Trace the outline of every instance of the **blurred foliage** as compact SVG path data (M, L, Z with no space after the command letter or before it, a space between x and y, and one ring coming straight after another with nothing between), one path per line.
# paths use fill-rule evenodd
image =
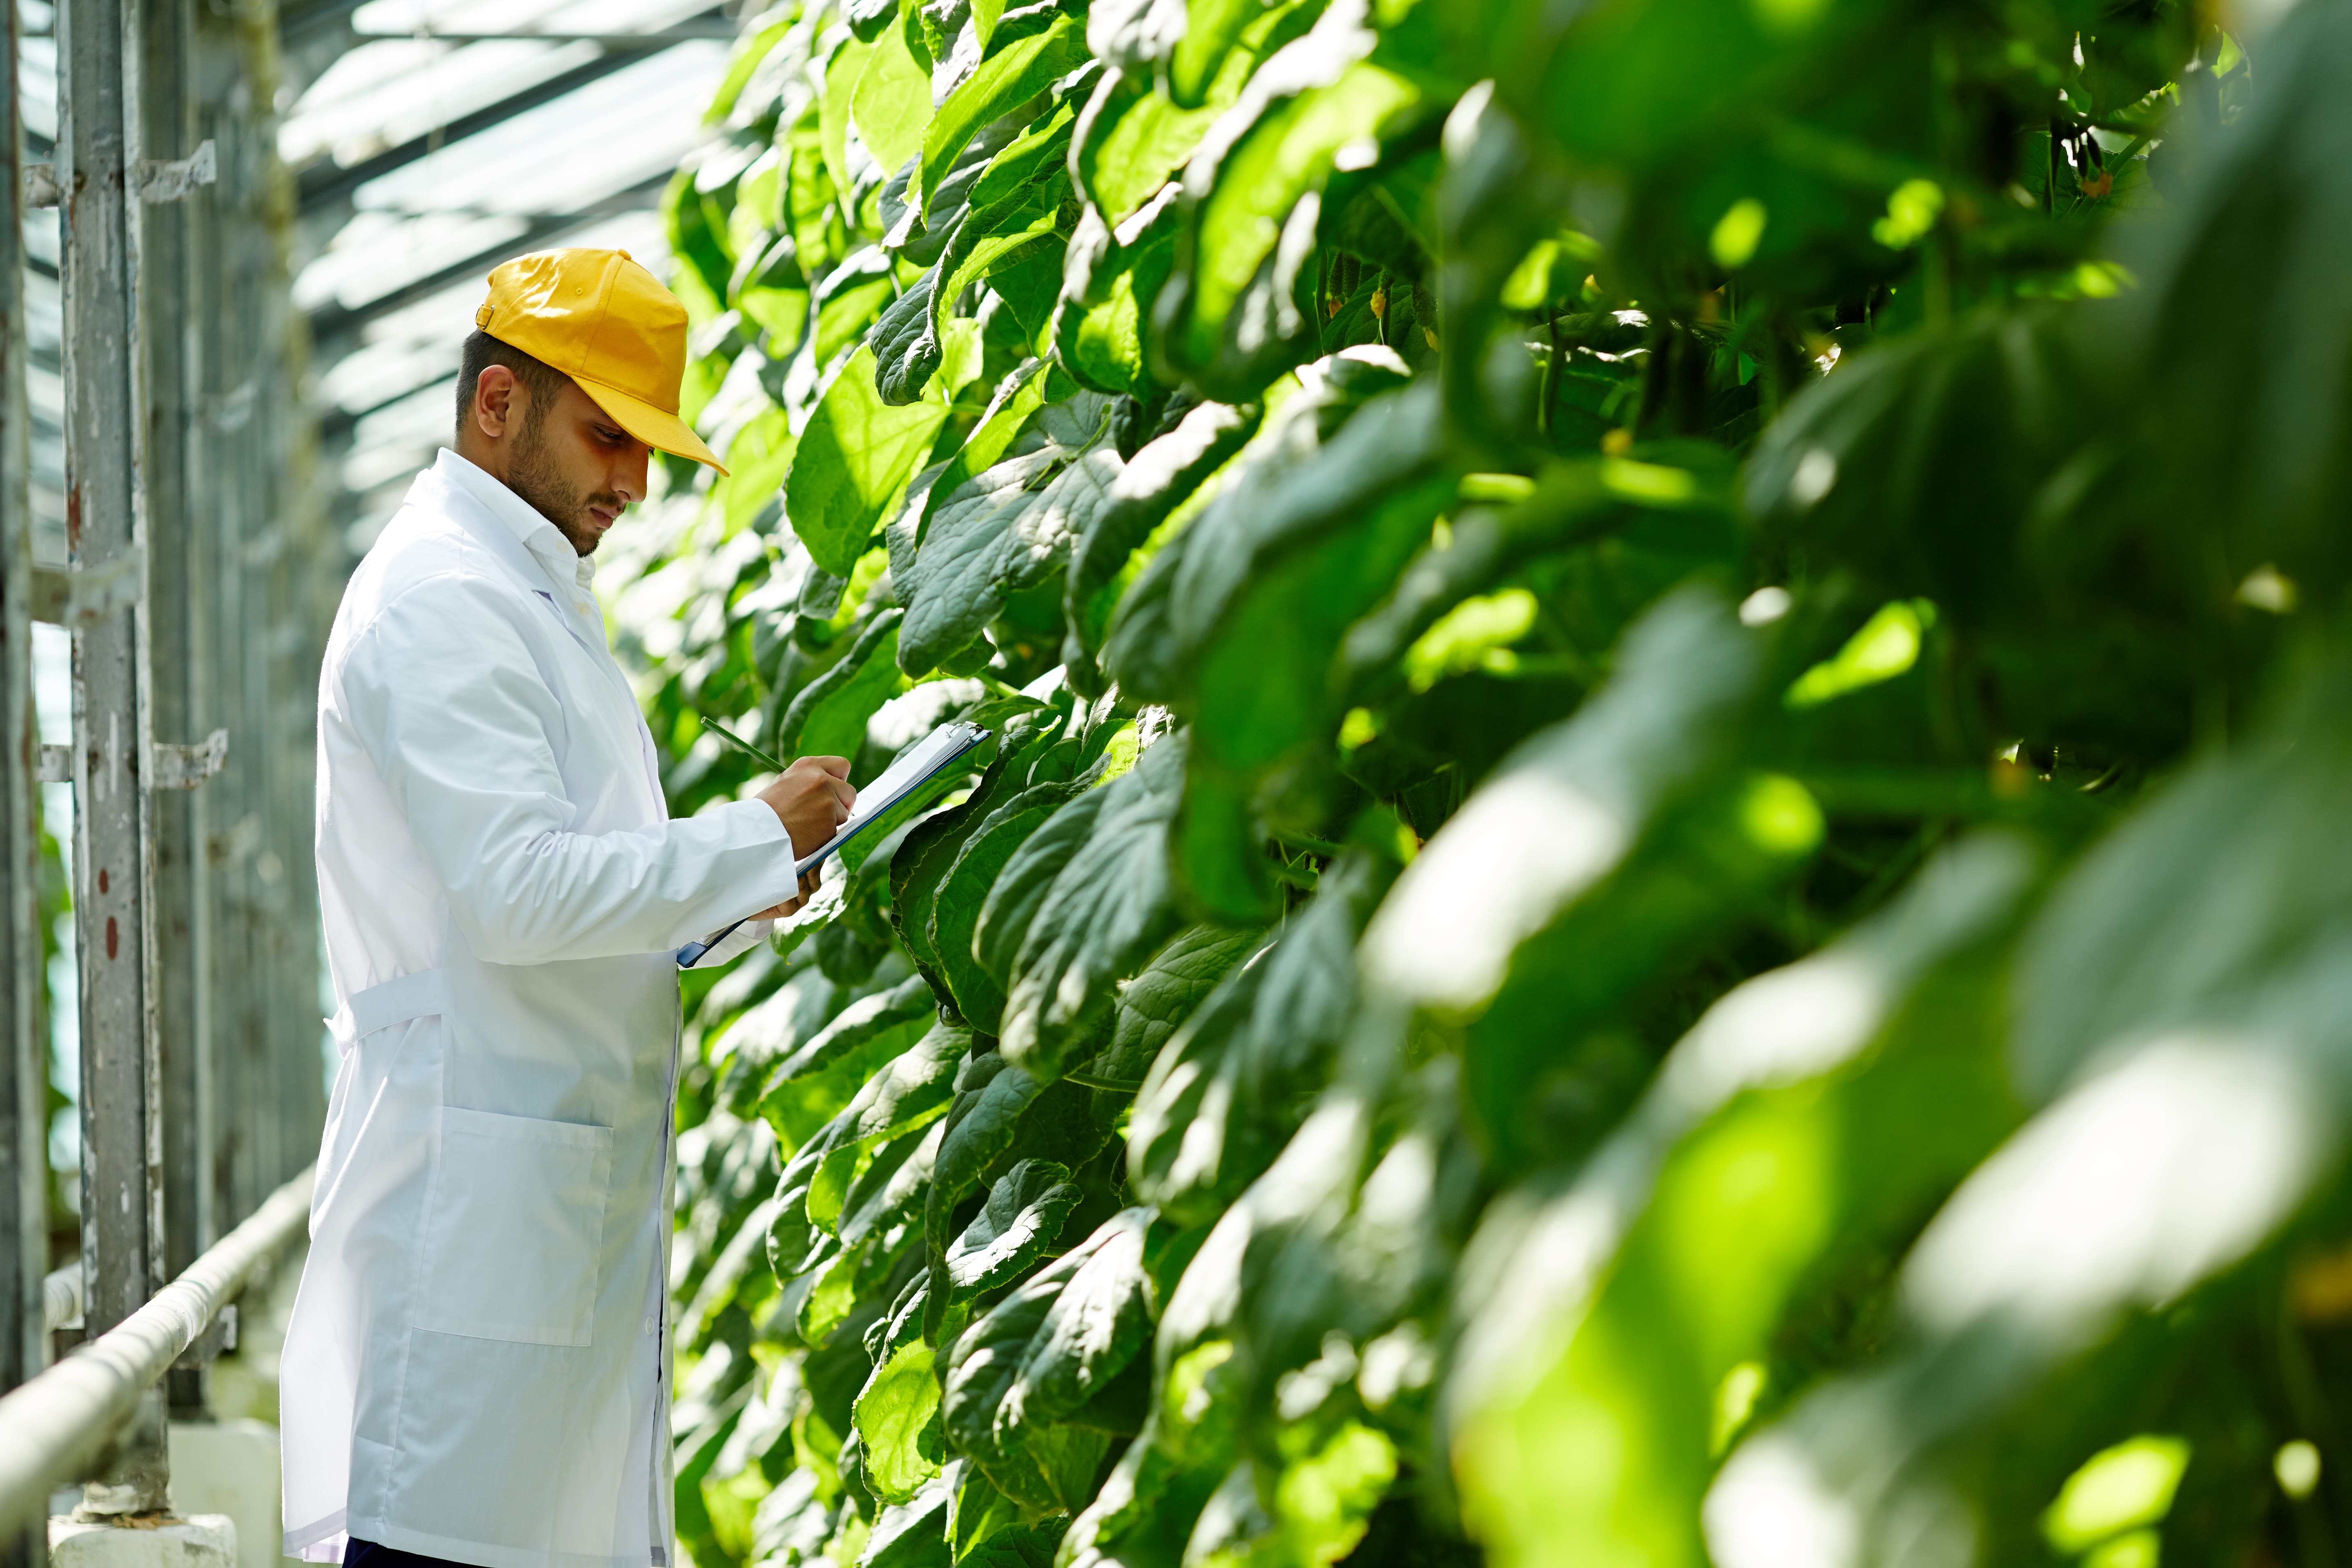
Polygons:
M701 731L707 714L775 749L850 752L861 781L944 717L971 715L997 734L946 803L888 836L735 968L689 976L677 1251L678 1538L701 1566L1291 1568L1327 1564L2331 1563L2352 1546L2352 1192L2342 1177L2352 1049L2352 643L2337 622L2351 571L2351 14L2336 0L2224 16L2184 0L791 0L747 21L703 149L668 191L677 287L697 321L688 410L734 470L718 482L677 464L617 609L681 815L740 793L751 766Z

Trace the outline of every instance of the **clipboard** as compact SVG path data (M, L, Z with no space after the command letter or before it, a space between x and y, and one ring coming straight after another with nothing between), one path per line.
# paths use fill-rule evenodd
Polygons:
M793 885L937 778L959 760L990 738L992 731L965 721L951 721L904 752L860 793L858 807L825 843L793 863ZM689 970L750 918L746 917L705 938L684 945L674 952L677 968Z

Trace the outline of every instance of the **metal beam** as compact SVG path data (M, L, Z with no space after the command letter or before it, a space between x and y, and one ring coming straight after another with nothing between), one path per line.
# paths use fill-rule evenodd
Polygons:
M441 42L458 45L491 41L524 41L559 44L589 43L610 48L703 40L733 41L738 35L738 25L714 13L705 18L656 29L623 32L578 32L513 30L446 31L425 30L404 33L355 33L356 42L390 41Z
M485 277L489 269L504 260L536 250L588 224L627 212L649 210L672 176L667 172L568 213L530 215L526 233L499 246L487 247L355 307L321 309L309 317L315 360L330 365L354 346L352 342L369 322L469 279Z
M494 127L521 112L553 100L674 46L669 40L614 46L598 57L523 89L494 103L446 121L409 141L344 168L325 158L301 170L296 178L300 207L305 214L350 198L361 185L400 169L449 144ZM722 15L719 6L705 15Z
M125 1321L147 1301L162 1277L161 1146L148 930L150 853L142 777L149 718L142 688L143 616L133 607L72 633L77 845L74 895L80 993L83 1257L88 1286L84 1317L94 1336ZM137 204L128 199L128 180L138 155L133 61L128 57L124 0L64 0L57 11L59 132L57 177L62 195L68 553L76 570L103 570L140 547L141 359L135 351ZM159 1407L122 1446L108 1475L86 1488L84 1507L102 1514L144 1513L165 1505L167 1472Z
M26 394L26 336L22 279L22 130L18 98L19 10L7 5L0 17L0 1390L22 1384L38 1373L46 1363L47 1245L47 1052L36 1027L40 1010L41 950L36 900L39 869L36 829L37 759L31 689L31 589L30 413ZM0 1563L14 1568L46 1560L46 1544L20 1527L0 1535Z
M139 68L142 168L202 155L204 184L160 205L149 193L137 216L137 341L142 369L142 533L146 579L163 589L142 599L147 656L143 670L152 743L144 758L153 961L150 973L161 1124L162 1279L174 1277L192 1265L217 1234L207 1171L213 1131L207 994L211 933L202 847L205 828L204 791L163 787L162 766L183 748L176 743L213 728L206 700L210 668L199 627L209 605L200 564L209 541L199 532L190 484L191 389L195 384L194 323L204 306L194 288L193 219L210 205L215 144L197 136L185 66L194 47L194 0L142 0ZM202 1369L173 1372L163 1390L171 1414L201 1415L205 1402Z

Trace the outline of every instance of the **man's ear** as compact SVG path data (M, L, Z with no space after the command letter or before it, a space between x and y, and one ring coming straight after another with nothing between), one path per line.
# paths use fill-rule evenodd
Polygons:
M524 413L529 395L509 367L494 363L484 367L477 382L471 418L478 433L493 442L502 438Z

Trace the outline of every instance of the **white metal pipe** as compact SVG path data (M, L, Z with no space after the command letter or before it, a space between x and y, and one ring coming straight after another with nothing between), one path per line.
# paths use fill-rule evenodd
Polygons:
M136 1410L140 1397L199 1336L261 1262L292 1240L307 1223L313 1172L307 1170L278 1191L179 1278L116 1327L0 1400L0 1539L7 1539L45 1518L54 1487L79 1479Z
M83 1317L83 1270L80 1262L77 1261L47 1274L43 1282L43 1333L52 1333L62 1329L80 1327Z

